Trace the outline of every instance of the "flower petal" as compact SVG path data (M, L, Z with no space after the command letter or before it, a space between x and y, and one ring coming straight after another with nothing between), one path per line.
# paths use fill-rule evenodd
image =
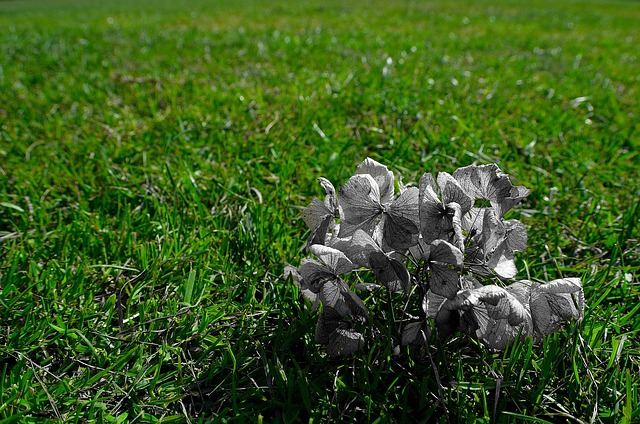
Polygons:
M418 203L419 191L417 187L409 187L388 207L384 226L383 235L385 243L395 250L404 251L415 243L419 230L418 225L420 224Z
M530 306L534 325L536 332L539 337L552 333L558 330L562 324L572 318L581 319L584 314L584 295L580 278L565 278L555 280L545 284L541 284L533 283L531 291Z
M394 198L394 175L386 166L372 159L368 158L358 165L356 175L361 174L368 174L375 180L379 188L379 196L380 202L384 205L388 205L392 203Z
M314 244L308 249L324 263L333 275L338 276L350 272L356 268L356 265L342 252L334 248L318 244Z
M351 235L358 229L364 230L367 234L371 235L376 224L378 217L382 214L383 210L380 200L380 194L378 185L371 175L366 174L352 176L342 187L340 191L339 202L343 215L340 225L340 232L339 237L347 237Z
M462 188L456 179L455 179L449 174L445 172L438 173L437 182L439 188L442 195L442 202L446 204L454 202L460 205L462 215L466 214L473 206L473 200Z

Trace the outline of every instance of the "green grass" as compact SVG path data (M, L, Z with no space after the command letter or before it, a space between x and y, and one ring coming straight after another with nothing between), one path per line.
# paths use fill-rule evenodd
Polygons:
M276 421L443 422L640 422L640 384L639 113L640 60L638 56L640 4L632 1L381 1L157 1L133 5L123 0L0 1L0 422L66 421L135 422ZM423 351L406 348L392 356L395 341L384 336L368 343L364 352L345 359L331 359L312 341L316 314L300 301L295 286L281 277L284 262L299 263L306 232L299 210L322 192L315 179L322 175L341 185L367 155L382 162L409 181L417 181L423 171L449 171L473 163L497 162L532 192L519 217L530 230L528 251L519 256L520 278L583 277L587 305L585 319L535 345L523 342L495 355L462 335ZM373 317L384 318L385 305L377 305Z

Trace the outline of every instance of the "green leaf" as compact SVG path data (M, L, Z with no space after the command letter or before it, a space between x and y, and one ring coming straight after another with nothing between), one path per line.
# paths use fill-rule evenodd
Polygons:
M0 206L2 206L13 209L19 212L23 213L24 211L24 209L17 205L11 203L5 202L0 202Z
M184 297L183 299L184 303L189 304L187 305L192 305L192 298L194 289L194 285L196 276L196 271L195 269L191 269L189 273L187 281L184 290Z

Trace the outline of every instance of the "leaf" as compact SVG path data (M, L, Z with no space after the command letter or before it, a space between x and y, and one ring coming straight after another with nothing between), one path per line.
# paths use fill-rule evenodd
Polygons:
M419 230L418 226L420 222L418 205L419 191L417 187L409 187L400 194L400 195L386 210L383 231L383 241L395 250L403 251L415 244L415 240Z
M192 301L193 292L194 288L196 275L196 271L195 269L191 269L188 276L187 282L185 286L184 295L184 302L189 305L192 305L191 301Z
M7 202L0 202L0 206L4 206L4 207L13 209L21 213L24 213L24 209L21 207L17 205Z
M532 283L531 290L530 305L535 331L539 337L555 332L566 322L571 318L580 319L584 316L584 294L580 278L564 278L555 280L545 284Z
M353 234L357 229L361 229L370 235L372 234L378 218L384 212L380 200L380 193L378 185L371 175L365 174L352 176L342 187L340 191L339 204L342 210L343 216L340 227L339 237L347 237Z
M406 325L403 330L401 339L401 343L403 346L411 344L420 345L424 345L430 336L430 332L428 326L423 322L411 322Z
M363 174L370 175L376 182L379 188L379 197L380 201L383 205L387 205L391 204L394 198L394 177L392 172L384 165L372 159L368 158L358 165L356 175Z

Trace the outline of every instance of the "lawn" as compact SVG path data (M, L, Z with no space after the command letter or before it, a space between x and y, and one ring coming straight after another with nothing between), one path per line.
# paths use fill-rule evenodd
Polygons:
M640 51L640 3L632 1L424 1L164 0L136 2L121 0L0 0L0 422L84 421L114 422L640 422L640 171ZM586 300L585 317L535 345L526 340L496 354L461 333L447 341L432 340L428 348L403 347L396 355L397 338L383 337L368 341L364 350L346 358L333 359L313 340L317 312L304 302L292 281L282 276L285 263L300 264L308 231L300 210L323 192L316 179L322 175L340 187L366 156L381 161L407 182L417 182L423 172L453 171L460 166L495 162L532 193L511 215L529 228L528 249L517 257L519 277L547 281L563 277L582 277Z

